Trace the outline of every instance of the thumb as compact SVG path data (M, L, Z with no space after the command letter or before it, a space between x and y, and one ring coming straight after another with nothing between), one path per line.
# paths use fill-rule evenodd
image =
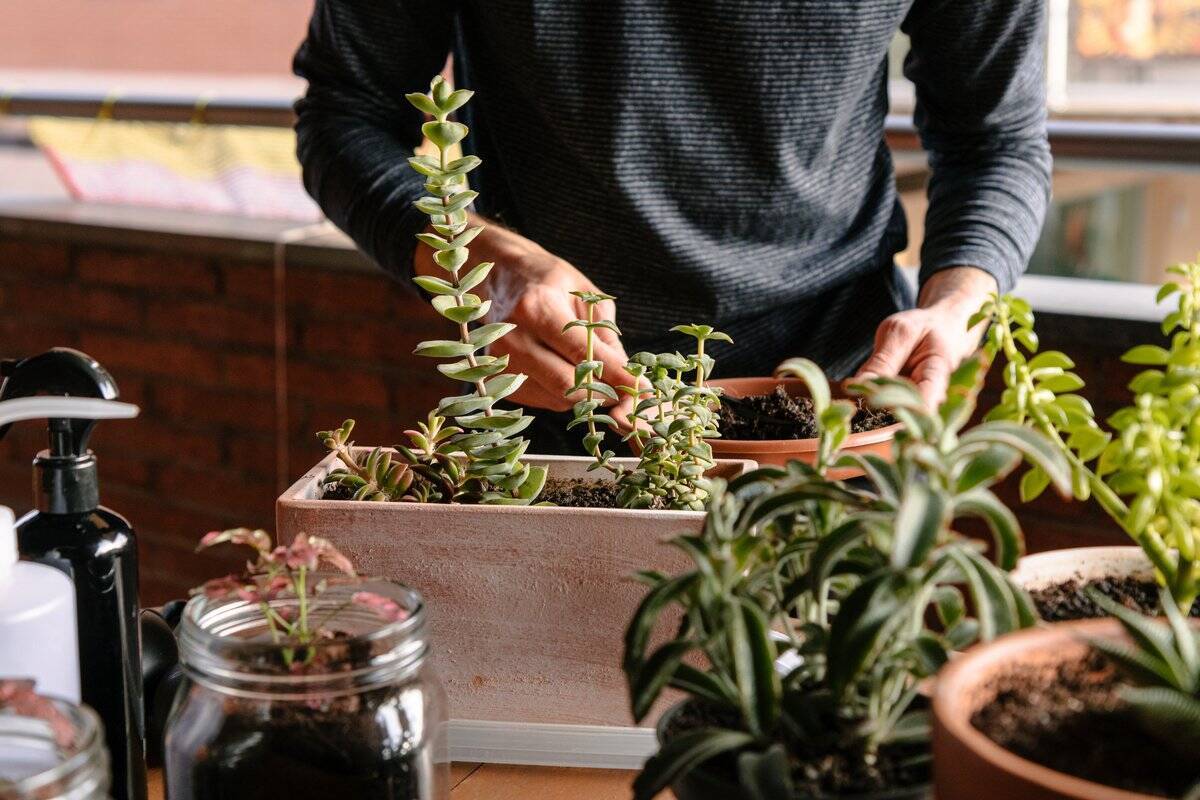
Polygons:
M865 378L876 376L895 376L899 374L909 359L920 337L920 328L902 313L885 319L877 329L873 352L860 368L856 377Z

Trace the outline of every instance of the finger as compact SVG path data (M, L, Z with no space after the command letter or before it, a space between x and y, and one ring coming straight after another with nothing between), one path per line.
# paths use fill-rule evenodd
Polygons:
M518 390L511 395L509 399L513 402L525 407L557 412L563 412L571 409L572 403L566 398L551 391L531 377L527 377L527 379Z
M574 365L546 346L527 330L518 328L494 345L495 354L509 354L509 371L525 373L544 393L550 394L551 399L542 398L540 407L561 411L571 408L572 400L564 395L574 383ZM538 393L532 386L529 392Z
M615 324L616 316L616 311L615 302L610 300L605 300L598 304L596 308L598 319L606 320ZM600 340L609 346L620 348L623 355L624 350L620 343L618 335L612 331L604 328L599 328L596 332Z
M570 363L572 372L575 365L585 360L587 353L587 333L581 328L575 327L563 332L562 327L574 318L553 309L547 309L543 324L535 327L532 333L540 339L542 344ZM634 385L635 379L626 369L628 358L618 339L615 344L598 337L593 342L593 358L603 363L600 380L613 387ZM556 324L560 315L564 320L561 326ZM606 406L613 402L605 397ZM598 334L604 329L597 329Z
M915 383L927 406L931 409L936 409L946 397L951 367L948 357L942 351L933 351L926 354L912 366L911 379Z
M874 349L872 354L860 368L856 377L865 378L876 376L897 376L910 358L922 334L922 326L910 316L902 312L887 318L882 322L876 332Z

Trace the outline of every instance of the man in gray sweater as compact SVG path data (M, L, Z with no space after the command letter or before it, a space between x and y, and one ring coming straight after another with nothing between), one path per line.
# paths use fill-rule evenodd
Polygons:
M667 329L678 323L709 323L731 334L736 344L714 348L719 375L766 374L786 356L807 355L836 377L860 372L909 375L932 402L943 396L949 371L979 343L965 323L989 291L1011 289L1034 247L1049 196L1050 160L1045 130L1045 0L363 0L317 0L308 36L296 57L296 70L310 85L297 107L299 152L307 187L329 216L381 265L399 276L437 272L427 248L416 249L413 237L427 222L411 203L425 192L405 161L418 141L421 119L403 95L425 89L453 51L457 84L474 89L466 147L485 161L473 175L486 230L472 245L472 256L497 263L490 289L520 329L501 340L513 368L530 376L515 400L529 406L562 411L582 342L560 332L579 311L569 291L599 287L618 298L614 309L625 345L607 334L601 350L608 382L621 382L626 351L682 347ZM907 240L885 136L888 46L899 29L912 40L904 71L918 91L915 120L932 166L916 306L895 272L893 258Z

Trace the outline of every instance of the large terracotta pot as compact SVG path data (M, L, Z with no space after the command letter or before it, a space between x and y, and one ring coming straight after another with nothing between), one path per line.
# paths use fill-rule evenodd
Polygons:
M1063 663L1084 658L1088 650L1088 638L1122 638L1120 622L1108 618L1056 624L1012 634L973 648L950 662L939 675L934 693L933 716L934 787L939 800L1148 800L1149 796L1105 786L1058 772L1020 757L1000 747L970 723L973 713L996 698L992 682L1015 664L1052 673Z
M624 630L646 590L629 577L639 569L657 569L669 574L685 569L689 562L678 549L661 544L668 535L702 530L702 512L361 502L319 499L322 480L337 463L332 455L314 467L277 500L277 534L287 541L299 531L329 538L352 559L361 572L401 581L418 589L429 604L433 660L448 691L451 719L510 723L610 726L632 726L621 660ZM553 477L594 479L587 458L531 456L527 463L548 466ZM719 461L712 474L728 479L756 466L748 461Z
M751 459L763 465L783 466L790 460L798 460L811 464L816 457L817 439L744 440L717 438L709 440L716 458ZM807 388L802 380L795 378L761 378L733 378L708 382L711 387L720 389L728 396L735 398L768 394L774 391L775 386L782 385L790 396L808 396ZM850 435L842 447L843 452L854 452L862 454L873 454L886 458L890 458L892 439L901 426L895 424L874 430ZM835 469L830 471L830 478L843 480L860 476L862 471L854 469ZM835 396L846 396L833 387Z
M1010 573L1013 580L1026 591L1037 591L1073 580L1083 584L1112 577L1132 577L1142 580L1155 581L1153 566L1141 548L1136 546L1101 546L1061 549L1024 556L1020 559L1016 568Z

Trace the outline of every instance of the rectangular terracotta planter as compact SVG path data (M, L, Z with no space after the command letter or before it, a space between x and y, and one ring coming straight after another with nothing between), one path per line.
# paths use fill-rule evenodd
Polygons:
M626 726L632 725L620 662L624 630L646 589L628 577L640 568L677 572L689 563L680 552L660 542L672 534L700 530L705 516L700 512L390 503L318 500L321 482L336 462L331 454L290 487L277 501L277 535L289 541L298 531L329 538L355 562L361 572L399 580L421 591L428 603L432 627L433 659L449 694L451 719L579 725ZM533 456L527 462L549 466L551 477L596 477L586 458ZM731 478L755 466L752 461L720 461L710 475Z

